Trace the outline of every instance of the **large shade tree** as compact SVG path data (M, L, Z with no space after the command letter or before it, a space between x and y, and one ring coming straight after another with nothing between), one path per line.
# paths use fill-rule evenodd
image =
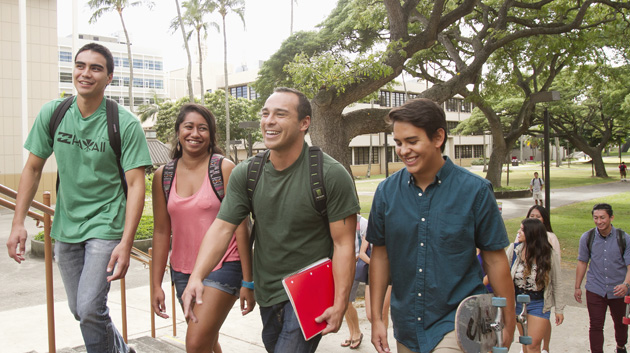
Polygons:
M134 87L133 61L130 38L126 26L123 15L124 8L146 4L150 8L152 8L154 2L148 1L109 0L89 0L87 4L94 11L89 20L89 23L94 23L103 15L108 12L116 12L119 16L123 30L125 35L128 61L129 67L129 83L128 92L130 105L129 106L132 113L134 110L133 85Z
M344 108L377 90L400 75L407 67L413 72L426 74L427 68L419 63L439 61L444 54L456 65L451 73L447 73L422 94L441 103L479 80L484 65L494 52L517 40L542 35L556 35L577 30L582 26L585 16L592 11L614 15L615 11L629 9L630 3L604 1L584 1L578 4L564 0L553 0L531 3L516 2L507 0L488 2L465 0L455 3L446 1L386 0L379 2L364 0L341 0L317 33L296 33L283 43L282 48L263 65L256 87L263 97L270 93L274 86L291 85L302 89L312 98L313 118L310 132L313 143L320 146L349 169L350 161L348 145L352 138L361 134L382 132L388 129L382 120L388 109L360 109L344 114Z

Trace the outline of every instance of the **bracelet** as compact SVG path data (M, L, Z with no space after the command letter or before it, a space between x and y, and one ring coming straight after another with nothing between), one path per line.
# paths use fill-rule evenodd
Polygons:
M254 282L249 282L242 280L241 284L243 288L244 287L253 290L254 290Z
M629 290L630 292L630 284L629 284L625 282L622 283L626 286L627 290Z

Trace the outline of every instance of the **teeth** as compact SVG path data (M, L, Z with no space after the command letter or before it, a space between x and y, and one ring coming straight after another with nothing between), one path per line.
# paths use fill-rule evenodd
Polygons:
M280 133L276 131L266 131L266 134L269 135L277 135Z

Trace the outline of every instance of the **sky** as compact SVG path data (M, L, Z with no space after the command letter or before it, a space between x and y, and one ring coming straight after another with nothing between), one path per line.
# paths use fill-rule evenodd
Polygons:
M290 32L290 2L295 0L245 0L245 28L239 16L230 12L226 17L228 48L228 62L235 65L247 64L253 66L259 60L266 60L279 49L282 41L288 37ZM123 15L127 29L131 37L131 42L144 47L162 48L165 71L186 67L187 61L181 32L172 33L169 29L170 23L177 14L174 0L154 0L154 6L151 11L146 7L132 7L124 10ZM298 0L294 5L294 31L313 29L324 20L336 5L336 0ZM123 29L117 12L107 12L94 24L89 24L88 20L93 12L87 5L87 0L76 0L79 14L78 33L101 35L113 35ZM205 61L223 63L223 34L209 27L206 43L208 49ZM58 1L58 35L64 37L72 34L72 1ZM216 22L221 28L221 16L213 13L207 20ZM196 44L191 47L191 55L196 56ZM190 45L196 43L196 36L192 36Z

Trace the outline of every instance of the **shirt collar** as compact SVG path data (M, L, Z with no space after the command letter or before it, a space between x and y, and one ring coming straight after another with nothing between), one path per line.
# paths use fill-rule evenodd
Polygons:
M605 237L602 236L597 227L595 227L595 231L597 235L603 238L606 238L613 234L616 234L616 230L614 226L614 225L611 224L611 230L609 234Z
M440 169L436 175L434 181L431 185L435 184L440 185L442 181L446 179L455 168L455 166L448 156L442 156L445 162ZM415 179L412 174L407 171L409 176L408 185L415 185Z

